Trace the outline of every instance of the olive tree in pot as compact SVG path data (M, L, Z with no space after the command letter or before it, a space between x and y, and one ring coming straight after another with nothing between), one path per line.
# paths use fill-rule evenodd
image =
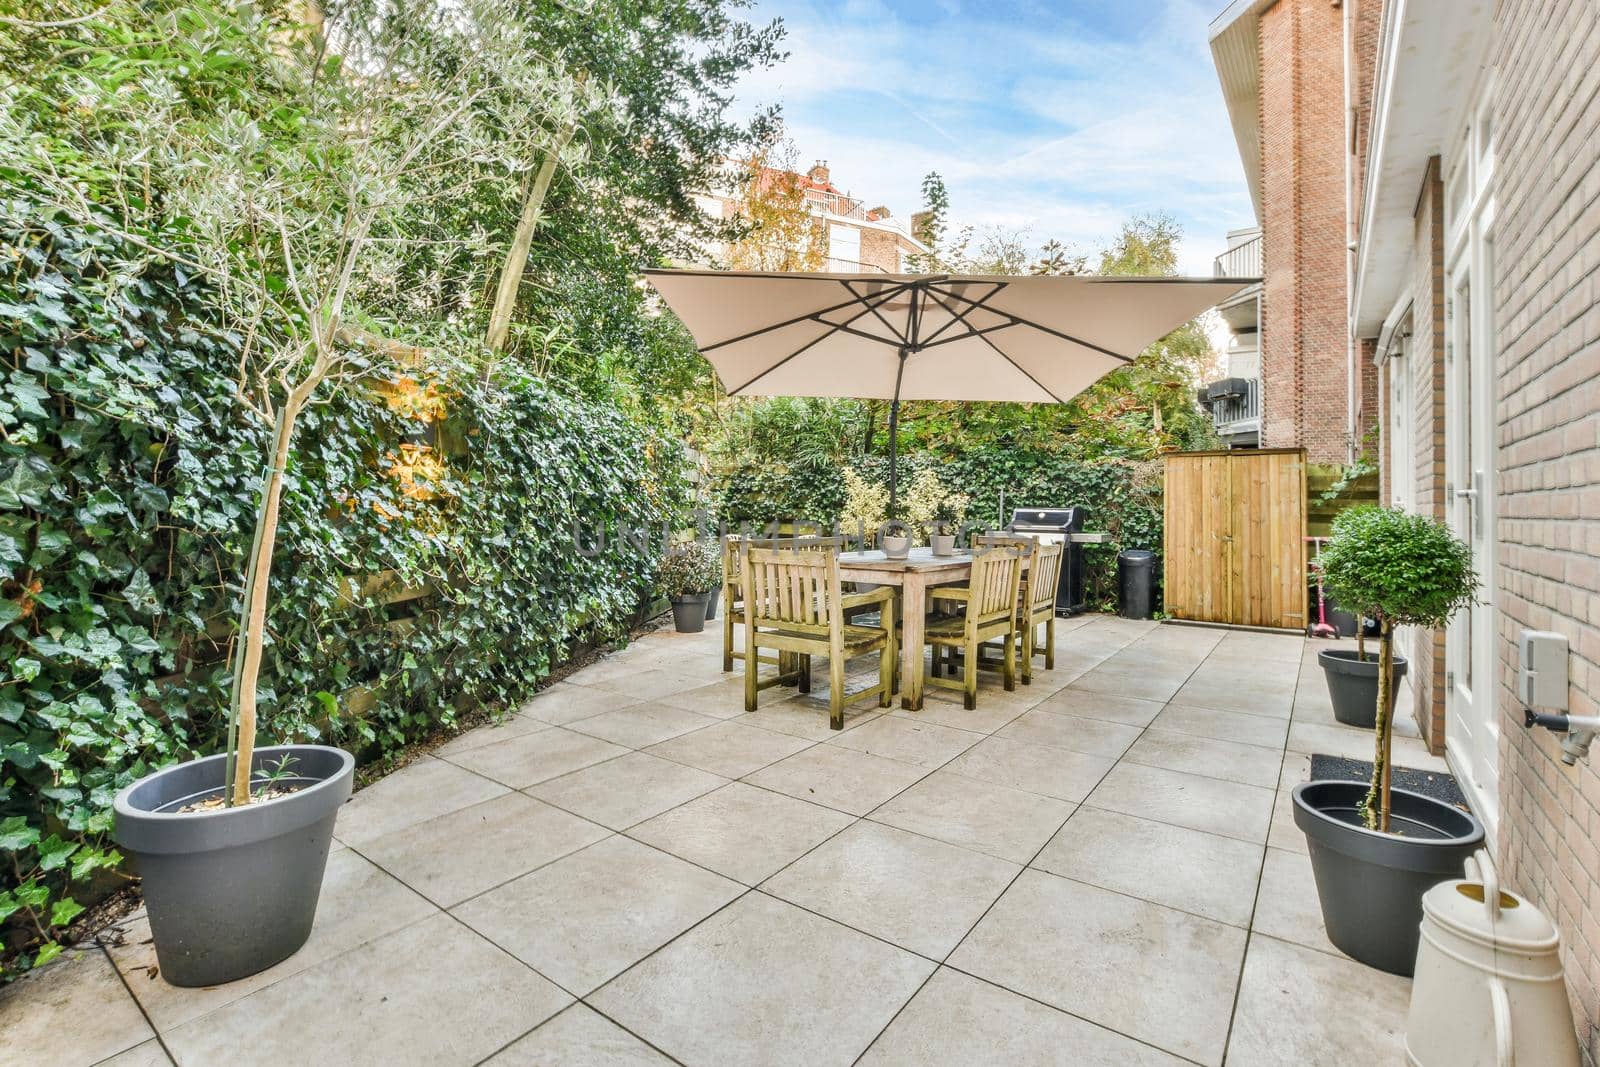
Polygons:
M1421 794L1392 788L1393 638L1396 626L1442 627L1475 597L1477 583L1469 548L1431 518L1368 505L1346 510L1335 523L1334 536L1320 555L1325 585L1340 602L1379 621L1373 772L1370 783L1328 780L1303 783L1293 790L1294 819L1306 836L1328 937L1335 945L1358 960L1391 973L1410 975L1417 952L1422 894L1439 880L1460 875L1463 862L1484 841L1483 827L1470 813Z
M385 338L359 306L382 308L394 276L410 277L411 266L395 260L410 245L414 212L480 192L490 172L467 164L492 140L501 160L524 154L533 167L550 135L555 78L525 46L529 36L500 0L468 0L447 12L429 5L384 5L357 1L324 16L309 6L309 24L251 8L209 27L220 39L194 36L198 63L213 53L243 56L261 99L214 101L215 108L131 114L117 128L145 145L117 156L134 162L129 188L138 188L147 158L171 163L163 210L190 219L187 266L209 277L239 345L237 395L270 427L234 648L225 751L160 770L129 785L114 799L114 835L140 873L161 976L178 986L219 984L261 971L294 953L310 935L338 808L351 794L354 759L337 748L302 743L257 747L259 684L266 649L275 542L298 421L318 393L353 383L387 358L421 359L422 350ZM526 176L513 170L501 174L501 192L518 190ZM451 78L417 77L415 71L447 70Z
M663 556L657 572L657 585L660 595L667 597L671 603L676 631L680 633L698 633L704 630L711 591L720 584L720 556L716 547L707 541L696 540L672 545Z

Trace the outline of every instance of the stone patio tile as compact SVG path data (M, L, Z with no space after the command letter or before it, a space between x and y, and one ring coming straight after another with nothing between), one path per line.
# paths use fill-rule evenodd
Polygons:
M1228 1055L1228 1067L1277 1067L1284 1064L1324 1065L1405 1063L1404 1039L1411 981L1331 955L1252 933L1244 967Z
M529 789L529 794L614 830L624 829L712 790L727 782L726 778L640 752L636 752L541 783Z
M855 815L864 815L906 789L928 773L926 769L902 762L833 745L816 745L745 777L749 783Z
M1288 722L1279 718L1209 708L1193 707L1171 703L1149 724L1158 729L1244 744L1257 745L1282 751L1287 736Z
M634 749L640 749L680 735L711 726L717 719L682 709L655 703L645 703L587 718L572 724L569 729Z
M340 809L334 832L341 842L351 844L369 841L388 833L506 793L506 786L440 759L425 756L359 791Z
M969 710L964 707L958 693L955 700L941 699L928 692L922 710L914 711L899 708L898 701L890 717L900 718L986 734L994 732L1022 714L1027 708L1016 703L986 699L989 693L981 691L977 708ZM1046 694L1038 694L1042 699Z
M764 891L925 956L940 960L947 955L1016 876L1019 865L870 821L860 821L813 850L760 886Z
M495 799L399 830L357 847L361 853L435 903L446 908L608 836L605 828L519 793L509 793Z
M467 751L500 741L522 736L549 728L549 724L529 716L519 714L509 716L499 722L485 724L468 729L452 740L433 750L434 755L444 756Z
M991 1067L996 1064L1027 1067L1182 1067L1182 1060L1101 1027L949 968L940 968L860 1060L859 1067L925 1067L936 1064L952 1067Z
M981 734L925 722L887 715L830 739L829 743L874 755L884 756L929 769L937 768L983 739Z
M590 1000L601 1011L689 1067L758 1064L768 1067L827 1067L848 1065L867 1047L934 969L932 962L761 893L750 893L601 989Z
M1158 663L1113 662L1107 661L1088 671L1071 683L1068 689L1164 702L1171 699L1181 688L1192 669L1192 665L1168 666Z
M1210 1065L1220 1065L1246 936L1243 930L1030 869L1024 872L950 958L950 965L1177 1054Z
M744 887L625 837L614 836L458 906L453 913L464 922L568 990L583 996L733 899Z
M947 769L935 773L872 813L873 820L1014 863L1026 864L1064 822L1075 806L1070 803L959 775Z
M305 1061L310 1049L316 1061L329 1064L471 1063L488 1055L571 1002L569 995L442 913L368 943L167 1032L164 1036L179 1063L189 1067L219 1064L272 1067Z
M1157 729L1152 726L1131 746L1124 757L1125 761L1268 788L1275 788L1283 755L1282 750Z
M1084 799L1116 762L1113 757L1092 755L1004 737L990 737L969 749L949 764L948 769L964 776L1058 799L1076 802Z
M94 1067L172 1067L173 1062L156 1039L152 1039L124 1052L98 1062Z
M81 1067L137 1047L156 1036L104 952L92 943L88 948L67 950L54 962L0 989L0 1062L30 1067Z
M109 954L145 1013L164 1032L349 951L365 943L438 913L435 906L351 849L330 856L312 930L306 944L288 958L265 971L221 986L186 988L171 985L159 976L158 964L146 917L132 918L101 935Z
M997 732L995 736L1031 743L1042 744L1097 756L1120 757L1141 733L1139 728L1118 723L1036 709L1026 713Z
M651 754L729 778L739 778L805 749L813 743L804 739L735 722L723 722L656 744L646 750Z
M825 692L821 702L814 702L801 697L782 698L769 691L760 694L758 710L728 719L743 725L757 727L798 737L815 742L827 740L841 732L830 729ZM883 714L876 700L847 704L844 708L845 732L874 720Z
M684 664L681 668L665 669L656 669L628 672L592 683L588 687L604 690L628 696L640 701L648 701L699 687L707 683L704 676L693 672L691 664Z
M1117 723L1140 728L1147 726L1162 710L1163 704L1159 701L1146 700L1072 688L1070 686L1037 705L1034 710L1045 711Z
M674 1062L591 1009L580 1003L572 1005L484 1063L486 1067L658 1067L669 1067Z
M1369 729L1337 725L1323 725L1306 722L1292 722L1289 730L1288 749L1293 752L1330 755L1369 761L1373 760L1373 731ZM1433 756L1419 738L1400 735L1393 737L1392 758L1395 766L1446 774L1450 773L1448 765L1442 757Z
M1203 664L1172 698L1173 702L1193 706L1288 718L1297 688L1297 672L1290 666L1268 662L1220 660L1214 657Z
M631 828L628 835L669 853L749 885L755 885L852 822L852 815L739 782L735 782Z
M1031 865L1052 873L1240 927L1248 927L1262 863L1262 846L1117 813L1086 807L1077 810Z
M1311 645L1299 634L1275 634L1246 631L1226 631L1215 650L1220 655L1244 657L1259 661L1265 660L1277 662L1297 663L1301 658L1303 650Z
M1119 763L1084 802L1091 806L1256 843L1265 843L1272 810L1275 790L1126 762Z
M720 680L659 698L655 702L661 705L679 708L715 718L730 719L745 714L743 702L744 688L742 663L736 659L735 671L725 675L720 673L720 663L715 669ZM762 691L766 703L779 698L792 690L770 689ZM764 668L759 675L764 681L776 668Z
M518 738L514 738L451 756L450 762L510 787L520 789L629 753L630 749L564 728L554 728Z
M1342 955L1327 937L1309 857L1304 853L1268 847L1252 926L1254 932L1328 953Z
M642 699L605 690L581 686L564 681L555 684L535 695L519 709L519 714L554 725L564 725L589 717L640 703Z

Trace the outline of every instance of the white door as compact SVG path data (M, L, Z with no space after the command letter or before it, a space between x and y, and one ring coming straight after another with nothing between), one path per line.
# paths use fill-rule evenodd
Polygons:
M1492 131L1486 106L1480 106L1463 132L1446 198L1451 214L1447 217L1445 419L1446 513L1451 530L1471 547L1480 585L1477 602L1457 615L1446 634L1446 747L1456 777L1493 836L1498 812L1499 748L1498 680L1494 667L1495 596L1494 553L1496 541L1494 483L1496 419L1494 366L1492 221L1494 216Z

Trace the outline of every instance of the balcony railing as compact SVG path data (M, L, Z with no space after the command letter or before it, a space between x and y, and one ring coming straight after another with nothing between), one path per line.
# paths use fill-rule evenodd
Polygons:
M1209 411L1219 435L1230 440L1245 435L1259 434L1261 410L1259 380L1254 378L1228 378L1212 382L1200 388L1198 399Z
M1262 236L1258 234L1252 238L1226 251L1214 259L1214 276L1230 278L1259 278L1263 273Z

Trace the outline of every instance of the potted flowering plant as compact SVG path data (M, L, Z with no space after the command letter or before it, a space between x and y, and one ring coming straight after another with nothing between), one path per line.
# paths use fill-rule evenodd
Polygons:
M955 551L958 529L962 516L948 496L939 502L933 514L930 538L931 553L935 556L952 556Z
M698 633L704 629L711 590L717 585L720 574L720 560L711 546L701 540L672 545L662 558L657 571L657 590L671 602L676 631L682 633Z

